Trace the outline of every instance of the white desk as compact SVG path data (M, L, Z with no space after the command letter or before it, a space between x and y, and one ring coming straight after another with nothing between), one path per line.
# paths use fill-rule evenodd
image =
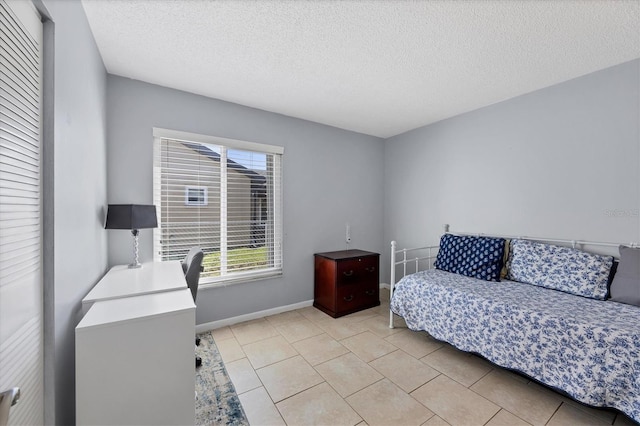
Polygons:
M109 425L177 425L194 424L195 410L194 390L195 386L194 343L195 306L190 292L186 287L181 290L143 295L95 302L76 328L76 421L78 425L100 424Z
M82 300L83 315L87 313L92 304L97 301L107 300L182 289L187 287L181 264L177 261L169 261L167 262L150 262L144 263L142 268L130 269L125 265L118 265L111 268L105 275Z
M194 424L195 410L195 360L194 347L195 325L195 306L179 261L158 263L146 263L140 269L130 269L124 265L112 267L82 301L84 316L76 328L76 424L133 425Z

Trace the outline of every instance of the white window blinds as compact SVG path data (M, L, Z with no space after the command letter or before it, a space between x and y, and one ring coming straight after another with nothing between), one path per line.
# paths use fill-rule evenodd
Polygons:
M42 248L40 155L42 26L38 12L30 1L0 1L0 318L0 391L17 386L21 391L20 402L10 410L9 424L32 425L43 424L43 379L42 292L41 252Z
M191 247L200 246L205 254L200 284L254 279L282 273L282 236L281 157L284 150L280 147L159 129L154 129L154 203L159 211L159 225L154 234L154 248L156 261L182 260Z

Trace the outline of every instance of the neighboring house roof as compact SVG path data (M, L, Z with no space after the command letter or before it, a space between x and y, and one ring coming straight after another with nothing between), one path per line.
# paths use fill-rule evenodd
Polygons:
M266 177L232 160L227 158L227 167L247 176L251 181L251 187L252 193L257 194L266 193ZM204 156L214 161L220 162L220 154L201 144L185 142L181 142L184 146L193 150L199 154Z

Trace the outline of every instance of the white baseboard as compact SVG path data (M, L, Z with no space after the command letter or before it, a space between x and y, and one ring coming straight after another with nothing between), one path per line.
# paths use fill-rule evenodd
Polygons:
M195 329L197 334L223 327L243 322L261 318L306 307L313 305L313 300L307 300L309 301L300 302L295 304L287 305L265 310L242 315L211 322L196 325Z
M313 300L309 300L307 301L301 302L294 304L288 305L238 316L201 324L195 326L196 333L201 333L223 327L268 316L277 314L306 307L313 305ZM390 289L390 285L386 283L380 283L380 288Z

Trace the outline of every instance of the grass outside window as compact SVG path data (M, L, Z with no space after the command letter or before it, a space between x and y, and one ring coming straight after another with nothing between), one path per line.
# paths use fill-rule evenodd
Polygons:
M240 270L246 270L259 269L261 266L268 267L267 247L260 247L254 248L247 247L243 248L233 249L227 251L227 271ZM205 255L203 262L204 269L203 273L203 277L215 277L220 276L220 252L218 251Z

